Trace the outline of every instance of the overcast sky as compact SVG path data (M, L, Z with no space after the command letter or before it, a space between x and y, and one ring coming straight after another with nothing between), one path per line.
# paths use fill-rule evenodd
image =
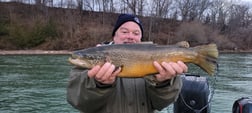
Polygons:
M242 0L240 1L248 2L252 3L252 0Z

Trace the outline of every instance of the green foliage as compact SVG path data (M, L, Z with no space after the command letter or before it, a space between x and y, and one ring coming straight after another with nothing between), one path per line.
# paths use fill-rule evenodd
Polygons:
M48 39L52 39L58 36L57 29L53 22L50 21L44 25L41 23L34 23L36 24L32 26L20 25L11 25L9 30L10 38L9 38L11 42L21 49L26 49L37 46L37 45L41 44L47 40Z
M27 39L26 37L28 36L27 33L26 34L24 30L25 30L22 26L16 25L11 25L9 29L10 36L9 38L11 42L17 46L22 47L26 45L24 44L28 41L26 41Z
M7 35L8 35L8 31L7 26L5 23L1 22L0 23L0 36Z

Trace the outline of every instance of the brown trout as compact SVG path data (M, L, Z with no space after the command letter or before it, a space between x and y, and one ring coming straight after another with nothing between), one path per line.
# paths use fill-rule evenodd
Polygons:
M102 65L106 62L110 62L117 67L121 67L122 69L118 76L121 77L143 77L147 75L158 73L153 64L153 61L156 61L160 63L164 61L167 62L173 62L182 61L186 63L191 63L195 64L205 71L210 75L213 75L215 71L218 55L218 50L216 44L212 44L204 45L193 47L184 47L172 45L168 45L146 44L116 44L112 45L108 45L89 48L81 50L74 51L69 59L69 62L77 67L90 69L96 65Z

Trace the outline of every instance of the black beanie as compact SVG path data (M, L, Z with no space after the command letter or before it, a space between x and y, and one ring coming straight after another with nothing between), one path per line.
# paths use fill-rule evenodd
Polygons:
M120 26L126 22L130 21L134 22L139 25L140 29L141 29L142 35L143 37L143 30L142 25L140 21L136 16L129 14L120 14L118 17L118 18L113 30L112 35L113 37L115 34L115 33Z

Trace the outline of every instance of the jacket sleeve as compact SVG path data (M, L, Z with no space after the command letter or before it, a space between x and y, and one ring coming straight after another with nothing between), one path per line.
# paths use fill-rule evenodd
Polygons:
M72 106L81 111L85 113L92 113L99 112L100 108L104 107L106 105L107 99L107 98L111 92L113 92L115 88L113 84L111 87L97 87L97 86L94 79L88 77L87 74L87 70L73 69L72 69L70 73L70 76L67 89L67 100Z
M182 82L180 76L178 76L168 81L165 82L167 83L162 83L161 85L157 84L152 84L154 83L147 82L147 94L151 104L151 107L154 109L161 110L169 105L175 101L178 97L182 87Z

